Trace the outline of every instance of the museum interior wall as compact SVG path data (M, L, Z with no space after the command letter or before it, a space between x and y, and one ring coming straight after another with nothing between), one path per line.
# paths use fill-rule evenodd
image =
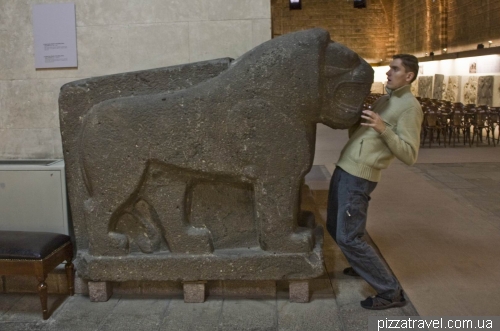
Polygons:
M441 98L455 102L471 103L482 102L492 106L500 106L500 57L496 55L432 61L431 52L437 55L475 50L478 44L482 44L486 47L500 47L500 1L486 0L366 0L366 8L360 9L354 8L353 1L341 0L302 0L302 10L289 10L289 0L272 0L272 28L274 37L294 31L316 27L322 27L330 32L332 39L351 48L373 65L375 70L375 83L371 92L385 93L384 86L386 78L387 65L393 54L400 53L413 54L421 59L420 77L413 85L414 94L421 97ZM488 82L480 86L489 90L483 94L492 95L489 99L479 98L480 91L479 82Z
M314 27L320 27L329 31L333 40L341 43L355 51L369 62L374 63L389 59L394 53L409 53L420 57L431 52L439 55L444 47L449 52L454 52L475 49L478 43L482 43L488 47L488 41L493 40L491 47L500 46L500 1L490 0L366 0L366 8L360 9L354 8L352 0L302 0L302 10L289 10L289 0L271 0L273 36Z
M481 43L488 47L488 41L493 41L491 47L500 46L500 1L491 0L394 0L393 14L394 18L394 29L395 49L397 53L410 53L418 56L422 56L433 51L436 55L441 53L443 48L447 48L447 52L456 52L474 49Z
M368 2L367 8L357 9L353 7L353 1L339 0L302 0L302 10L289 10L289 0L271 0L273 37L295 31L318 27L323 28L330 32L331 39L347 46L356 52L370 63L378 62L393 54L394 43L391 25L392 20L387 19L392 15L386 15L386 6L392 7L392 0L385 6L383 0L372 0Z
M500 0L366 0L367 7L363 9L353 8L353 0L302 0L302 10L290 10L288 0L116 0L112 1L90 0L75 0L78 56L78 68L35 70L31 8L32 4L51 2L47 0L0 0L0 141L0 158L61 158L62 154L57 100L60 87L65 83L83 78L166 66L227 56L235 58L264 41L290 32L316 27L327 28L333 40L348 46L374 65L385 64L394 53L410 53L422 58L427 53L441 54L445 45L448 53L474 49L481 43L488 47L500 47ZM426 65L420 76L453 75L442 71L450 65ZM499 71L470 73L470 75L500 75ZM384 68L378 76L376 67L376 82L385 81ZM468 69L468 64L452 65L460 72ZM456 76L467 77L469 73L452 73ZM500 84L496 77L494 84Z
M168 66L223 57L238 57L255 46L271 38L270 0L241 0L237 1L219 0L115 0L111 1L89 0L57 1L75 3L78 58L78 67L66 69L35 69L31 4L51 3L55 1L31 0L0 0L0 142L0 159L40 158L62 158L62 151L59 125L58 100L60 86L68 82L89 77Z

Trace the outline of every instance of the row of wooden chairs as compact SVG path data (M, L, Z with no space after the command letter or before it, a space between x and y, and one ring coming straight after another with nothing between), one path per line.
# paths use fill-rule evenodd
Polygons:
M443 146L454 146L462 140L464 146L467 142L471 148L475 141L477 147L483 141L483 137L486 137L487 143L495 146L500 143L500 132L499 128L500 120L500 107L492 107L484 105L468 104L435 99L416 97L420 104L424 113L424 120L422 124L421 137L422 146L428 145L430 148L434 142L440 145L443 141ZM378 94L372 93L365 99L364 104L365 109L371 109L372 105L382 94Z
M424 112L424 121L422 125L422 145L424 147L427 139L430 148L436 135L436 141L440 145L442 136L444 146L449 145L453 144L453 146L462 139L464 146L468 142L470 147L476 142L476 146L483 142L483 137L486 137L487 143L496 146L500 141L500 131L495 138L495 132L498 131L500 120L500 108L496 107L454 104L450 106L444 106L438 107L434 105L429 106L425 103L421 105Z

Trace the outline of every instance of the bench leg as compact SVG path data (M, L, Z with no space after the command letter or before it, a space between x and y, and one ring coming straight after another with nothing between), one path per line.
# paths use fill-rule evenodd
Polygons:
M38 286L38 290L42 307L43 317L44 320L48 319L49 317L47 301L47 284L45 283L45 279L42 279Z
M73 296L74 294L74 266L72 262L68 262L67 264L66 262L65 268L67 280L68 288L70 296Z

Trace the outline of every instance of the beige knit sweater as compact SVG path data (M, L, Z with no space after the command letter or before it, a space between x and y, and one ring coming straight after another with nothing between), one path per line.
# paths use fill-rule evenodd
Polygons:
M370 127L360 126L359 122L349 130L350 138L343 150L336 165L352 175L375 182L379 181L381 177L381 170L387 168L395 157L409 165L415 164L417 158L420 141L420 135L423 113L419 103L410 91L410 85L406 85L396 90L387 89L388 94L381 97L374 104L373 111L379 114L385 123L386 129L380 134Z

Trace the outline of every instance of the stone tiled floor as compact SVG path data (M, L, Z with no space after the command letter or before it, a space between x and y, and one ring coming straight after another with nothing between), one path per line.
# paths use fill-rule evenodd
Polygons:
M500 162L483 163L479 162L477 163L439 163L417 164L412 168L415 172L419 173L436 186L439 187L449 194L454 196L465 203L472 205L494 216L500 217ZM500 153L500 150L492 150L492 152Z

